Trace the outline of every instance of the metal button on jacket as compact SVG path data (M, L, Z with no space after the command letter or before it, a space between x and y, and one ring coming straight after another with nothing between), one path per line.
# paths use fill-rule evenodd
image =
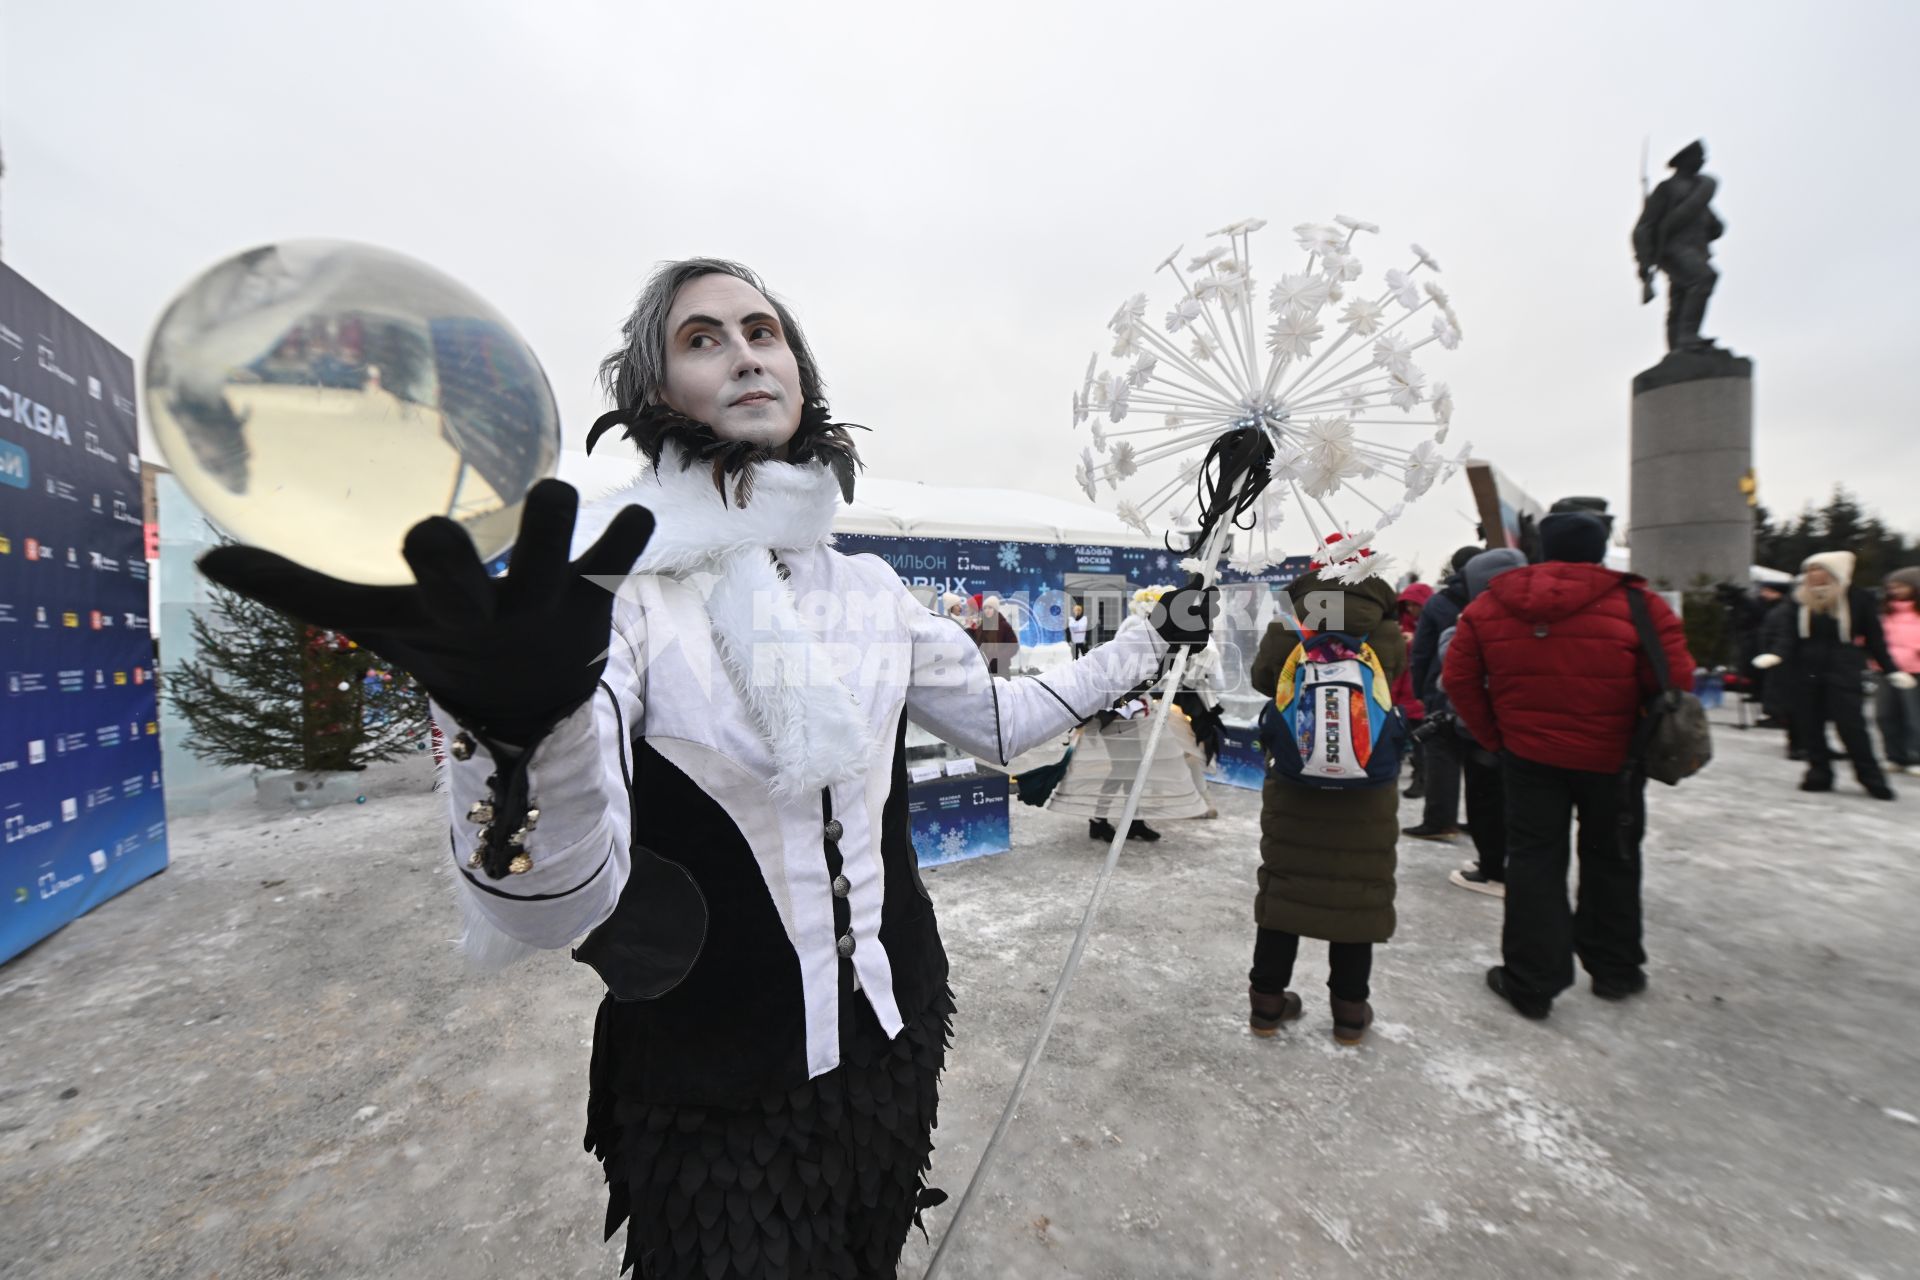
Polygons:
M836 947L838 954L843 958L851 957L856 947L856 939L850 932L843 935L837 940Z
M825 823L824 830L825 838L830 841L838 841L842 837L844 830L842 823L837 819L830 819Z
M838 898L848 898L850 891L850 882L845 875L836 875L832 882L832 891L834 896Z

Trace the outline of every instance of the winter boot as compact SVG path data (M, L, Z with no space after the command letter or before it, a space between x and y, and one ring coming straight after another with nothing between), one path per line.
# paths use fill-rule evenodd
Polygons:
M1274 1036L1280 1024L1300 1018L1302 1011L1302 1001L1298 995L1290 991L1274 994L1263 993L1249 986L1250 1010L1250 1029L1255 1036L1265 1038Z
M1142 820L1135 819L1131 825L1128 832L1127 838L1131 840L1139 840L1147 842L1157 841L1161 838L1160 833L1151 828Z
M1827 792L1833 789L1833 775L1829 772L1821 773L1810 771L1803 777L1798 789L1805 792Z
M1363 1001L1350 1001L1330 996L1330 1002L1333 1018L1333 1034L1336 1041L1343 1046L1356 1046L1361 1043L1374 1017L1370 1003Z
M1591 979L1591 990L1596 997L1611 1001L1621 1001L1645 992L1648 984L1644 970L1636 968L1624 974L1604 977L1596 975Z
M1405 835L1421 839L1440 841L1451 841L1462 833L1462 828L1455 826L1444 827L1438 826L1430 826L1424 822L1401 829Z
M1506 887L1503 881L1490 878L1475 866L1470 868L1455 870L1449 874L1449 882L1458 887L1497 898L1504 899L1506 895Z
M1533 1020L1544 1020L1551 1014L1551 1000L1519 991L1512 983L1510 976L1504 966L1494 966L1487 971L1486 978L1487 986L1524 1017Z
M1115 838L1116 830L1108 820L1100 818L1089 819L1089 838L1110 843Z

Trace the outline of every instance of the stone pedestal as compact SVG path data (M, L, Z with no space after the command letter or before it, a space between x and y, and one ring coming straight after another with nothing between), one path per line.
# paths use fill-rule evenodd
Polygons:
M1629 542L1632 570L1663 590L1690 590L1723 582L1746 584L1752 562L1753 514L1741 485L1752 467L1752 360L1718 352L1675 353L1633 379Z

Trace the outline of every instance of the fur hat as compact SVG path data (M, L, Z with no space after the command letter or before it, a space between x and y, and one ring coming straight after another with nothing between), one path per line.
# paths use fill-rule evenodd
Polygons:
M1802 573L1813 568L1823 569L1832 576L1843 589L1851 585L1856 565L1856 556L1852 551L1841 550L1816 553L1807 557L1801 564Z

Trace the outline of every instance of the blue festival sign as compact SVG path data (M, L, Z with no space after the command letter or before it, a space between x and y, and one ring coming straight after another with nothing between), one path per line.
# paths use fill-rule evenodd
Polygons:
M154 652L150 627L133 362L9 268L0 263L0 681L0 962L6 961L89 910L167 866L167 838L161 781Z
M951 774L942 771L938 776L909 783L908 818L918 863L923 867L1004 852L1011 848L1008 780L1005 775L987 769Z

